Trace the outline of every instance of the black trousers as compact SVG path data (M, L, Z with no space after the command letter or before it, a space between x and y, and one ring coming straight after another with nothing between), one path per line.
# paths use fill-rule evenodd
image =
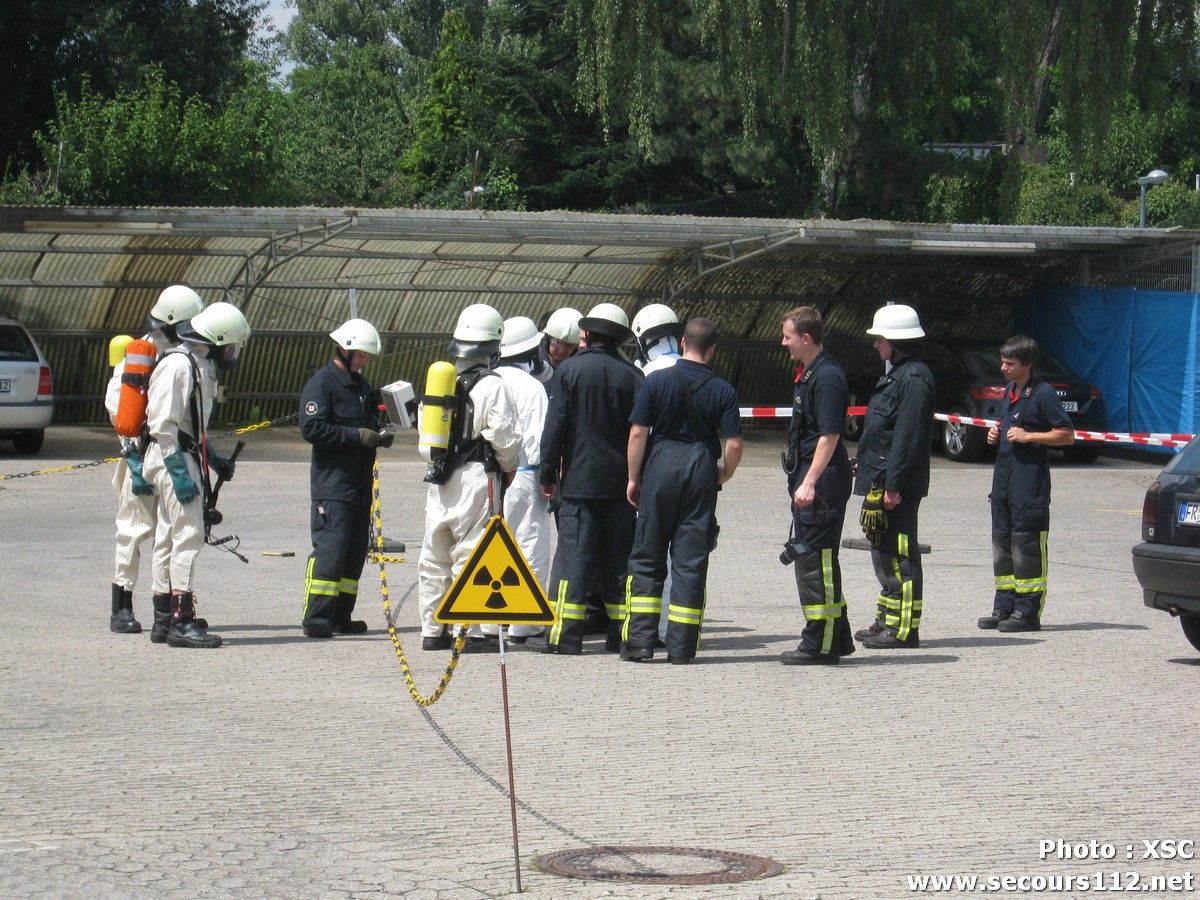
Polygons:
M311 502L310 527L313 550L309 558L305 584L306 592L303 625L322 624L336 625L349 623L356 599L359 579L368 553L370 508L366 505L338 501L323 500Z
M556 619L548 638L550 644L577 649L582 646L589 588L594 585L603 601L611 622L623 623L626 615L622 585L625 577L634 528L634 511L624 498L608 499L563 500L558 512L558 543L552 567L550 601L555 604Z
M716 539L717 468L715 459L703 444L661 440L652 445L645 464L633 545L629 559L627 591L628 617L622 636L631 647L650 649L655 647L669 557L672 585L668 606L667 652L670 657L691 659L698 649L706 597L706 584L709 556Z
M918 541L918 514L922 497L904 497L896 508L887 511L888 527L880 545L872 548L872 561L881 589L878 601L877 620L902 641L918 630L921 622L923 581L922 558Z
M817 497L812 506L801 509L791 504L797 555L793 564L798 594L806 623L801 635L799 649L818 655L840 655L854 651L854 646L843 593L839 554L840 541L850 489L848 472L838 472L832 465L823 472L816 485ZM808 466L803 466L796 476L789 479L789 503Z
M991 499L993 567L995 582L994 610L1008 612L1019 611L1028 616L1040 619L1044 609L1047 586L1048 564L1047 546L1049 526L1049 496L997 495L994 490Z

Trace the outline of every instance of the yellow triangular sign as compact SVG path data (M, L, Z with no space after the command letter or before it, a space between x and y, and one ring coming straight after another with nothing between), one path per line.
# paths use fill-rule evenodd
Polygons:
M462 570L456 578L434 614L436 621L446 624L550 624L556 621L544 590L532 572L512 533L503 518L497 515L492 517Z

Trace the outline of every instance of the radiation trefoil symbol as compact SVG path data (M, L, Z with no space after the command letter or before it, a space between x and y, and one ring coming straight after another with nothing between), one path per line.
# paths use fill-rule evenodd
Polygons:
M520 585L521 581L516 571L510 566L506 568L500 579L493 579L486 566L482 566L473 578L473 584L477 586L490 585L491 592L484 604L491 609L503 609L508 605L501 592L501 588L505 586L514 587Z

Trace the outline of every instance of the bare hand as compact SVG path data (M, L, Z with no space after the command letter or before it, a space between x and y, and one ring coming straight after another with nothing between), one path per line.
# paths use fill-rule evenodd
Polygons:
M901 502L901 495L898 491L890 490L885 490L884 494L883 503L886 510L891 510L897 507Z
M1007 438L1012 443L1023 443L1030 442L1030 433L1023 429L1017 426L1011 426L1007 432Z
M541 485L541 494L548 500L553 501L557 491L557 484L552 484L550 485Z
M633 479L629 479L627 486L627 490L626 494L627 500L632 507L636 509L639 507L640 495L640 483Z
M814 503L815 497L815 491L814 486L806 482L802 482L796 489L793 495L793 501L795 506L802 509L810 507Z
M986 441L988 445L993 446L999 443L999 431L998 426L993 426L988 429Z

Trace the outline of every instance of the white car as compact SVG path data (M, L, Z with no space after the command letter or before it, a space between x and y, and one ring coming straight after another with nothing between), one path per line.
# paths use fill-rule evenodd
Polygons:
M54 402L52 373L46 358L28 331L14 319L0 316L0 439L12 441L17 452L31 455L39 452L44 441L45 429L52 419Z

